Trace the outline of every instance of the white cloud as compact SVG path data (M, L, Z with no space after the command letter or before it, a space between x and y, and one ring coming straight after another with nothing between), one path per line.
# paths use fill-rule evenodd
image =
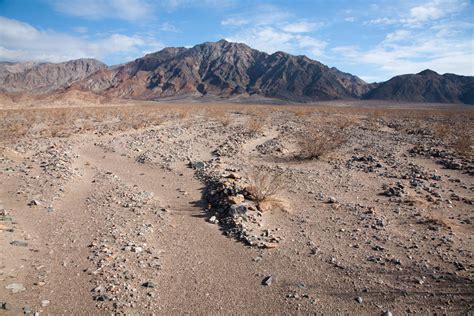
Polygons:
M235 42L242 42L256 49L269 53L273 53L277 51L283 51L295 54L299 54L304 52L310 55L314 58L322 55L327 43L312 37L304 35L286 32L270 26L269 26L246 29L227 38L227 40Z
M315 30L321 26L321 24L316 23L312 22L308 22L302 21L304 22L291 23L284 26L282 28L283 31L291 33L306 33L311 32Z
M66 1L58 0L52 0L53 7L58 11L70 15L94 19L109 18L115 18L130 21L138 21L152 17L153 9L152 4L146 0L70 0Z
M237 3L237 0L162 0L158 3L163 7L169 10L174 10L182 8L199 7L223 8L232 6Z
M466 0L435 0L424 4L416 6L411 8L409 12L409 17L403 20L402 21L406 24L412 26L420 26L424 23L434 20L438 20L445 17L455 13L460 12L466 8L470 3Z
M88 28L86 27L81 26L77 27L74 27L73 30L74 32L83 34L88 32Z
M92 40L85 40L84 38L56 32L39 30L26 23L0 16L0 48L0 60L17 61L25 61L29 60L58 62L73 59L88 57L101 59L106 58L116 63L119 56L141 56L144 50L157 50L163 47L160 43L152 38L140 36L129 36L121 34L113 34Z
M363 17L367 20L362 24L368 27L374 27L370 31L378 36L384 36L379 40L370 44L365 44L365 47L343 46L332 48L331 60L350 67L364 69L358 74L363 78L378 78L378 80L385 80L392 76L407 73L416 73L427 68L432 69L440 73L448 72L469 75L474 75L474 39L472 35L474 24L472 20L472 6L468 0L412 0L408 1L391 2L383 5L368 6L367 11L359 12L359 18Z
M385 17L381 18L372 19L368 21L364 22L364 24L369 25L391 25L399 23L399 20L394 18L390 18Z
M421 4L420 1L412 1L412 6L406 6L405 4L401 3L397 5L387 6L386 10L382 11L380 7L377 6L371 9L378 14L383 11L385 16L377 16L363 23L366 25L383 25L387 26L392 25L398 25L406 27L417 28L421 27L431 22L438 21L462 12L469 7L469 0L435 0L427 1L423 0Z
M294 54L306 54L313 58L319 58L324 55L324 50L327 43L311 35L315 31L323 25L323 23L301 19L295 22L295 17L290 14L287 10L283 10L273 5L260 5L251 13L243 13L226 18L220 23L224 26L228 26L232 32L226 37L227 41L242 42L256 49L269 53L273 53L277 51L283 51Z
M416 73L425 69L431 69L440 73L450 72L465 75L474 75L474 54L472 50L474 46L474 38L466 38L462 40L446 38L430 37L425 34L412 34L409 42L404 42L404 44L398 44L393 41L384 41L372 48L367 50L363 50L354 46L344 46L333 48L332 51L346 61L353 62L351 64L376 66L380 73L379 79L388 79L388 77L406 73ZM394 34L402 34L402 32L395 32ZM394 35L394 39L399 35ZM360 76L364 77L363 72Z
M398 30L394 32L390 33L387 34L385 38L384 42L387 43L395 42L405 40L409 38L411 34L411 32L407 30L405 30L401 29L403 30Z
M168 32L179 32L179 29L174 25L168 22L165 22L161 24L159 28L161 31Z
M236 17L232 17L234 18L228 18L221 21L221 24L225 26L240 26L245 25L250 23L250 21L248 19Z

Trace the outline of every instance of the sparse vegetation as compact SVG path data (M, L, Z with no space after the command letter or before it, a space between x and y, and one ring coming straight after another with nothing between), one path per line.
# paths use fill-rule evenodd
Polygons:
M297 158L304 159L318 159L324 156L326 156L332 153L343 145L347 140L346 135L340 130L319 130L314 128L310 129L300 136L298 141L300 152Z
M281 206L283 202L278 196L278 195L284 187L284 179L282 173L274 174L268 171L259 169L261 170L255 170L247 173L248 184L245 190L249 194L251 199L253 200L259 205L263 203L268 203L273 206Z
M472 135L467 131L466 130L462 130L457 133L457 135L453 136L454 139L452 143L452 147L455 152L462 155L469 155L472 153L474 144L473 141Z
M245 130L251 135L258 135L256 134L262 133L264 126L265 122L261 117L251 116L247 121L245 126Z

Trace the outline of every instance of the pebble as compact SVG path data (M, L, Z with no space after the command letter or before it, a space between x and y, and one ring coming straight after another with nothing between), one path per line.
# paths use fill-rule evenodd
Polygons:
M10 291L13 293L18 293L26 290L26 289L23 284L19 283L13 283L8 285L7 284L6 289L12 290Z
M328 203L332 204L337 203L337 199L336 198L331 196L331 197L328 198Z
M390 311L386 311L382 313L382 316L393 316L393 315Z
M357 297L356 300L360 305L361 303L362 305L363 301L362 297Z
M28 206L38 206L42 204L37 200L31 200L28 204Z
M141 285L146 288L155 288L155 284L153 282L149 281L146 282Z
M11 245L16 246L23 247L27 247L28 245L28 243L23 241L13 240L15 241L10 242Z
M209 222L215 224L219 223L218 222L218 218L217 220L216 216L212 216L209 218Z
M262 285L266 286L270 286L273 282L273 276L270 275L270 276L265 277L262 281Z
M42 300L41 303L42 308L43 307L47 307L50 303L50 301L48 300Z
M11 304L10 304L6 302L2 302L4 303L0 304L2 309L6 310L10 310L12 308Z

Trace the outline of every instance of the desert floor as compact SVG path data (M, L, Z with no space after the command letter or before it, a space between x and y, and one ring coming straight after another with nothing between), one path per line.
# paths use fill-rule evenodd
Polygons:
M22 106L20 101L12 101L0 109L0 314L40 313L77 315L106 314L349 314L370 315L418 313L427 314L472 314L474 293L473 258L474 163L472 153L474 108L422 108L418 106L337 103L326 105L288 106L221 104L171 104L147 102L126 102L62 106L56 99L55 106Z

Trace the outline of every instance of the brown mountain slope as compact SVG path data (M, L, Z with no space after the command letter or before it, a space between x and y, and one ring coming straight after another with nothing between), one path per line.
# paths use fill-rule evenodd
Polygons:
M416 74L408 74L395 77L375 88L366 94L363 98L370 99L397 100L397 101L418 102L451 103L459 103L474 104L474 77L464 76L449 74L440 75L432 70L426 70Z
M245 95L258 94L262 96L294 101L327 100L342 98L356 98L369 91L370 86L359 78L346 74L303 56L294 56L281 52L269 55L251 48L245 44L233 43L222 40L198 45L191 48L167 48L113 69L102 69L88 78L77 83L72 87L110 96L143 99L153 99L181 95L213 95L225 97L233 95Z
M100 69L106 68L106 65L94 59L78 59L60 63L0 63L0 91L12 93L22 92L35 93L46 93L60 88L69 86L74 82L85 78Z

